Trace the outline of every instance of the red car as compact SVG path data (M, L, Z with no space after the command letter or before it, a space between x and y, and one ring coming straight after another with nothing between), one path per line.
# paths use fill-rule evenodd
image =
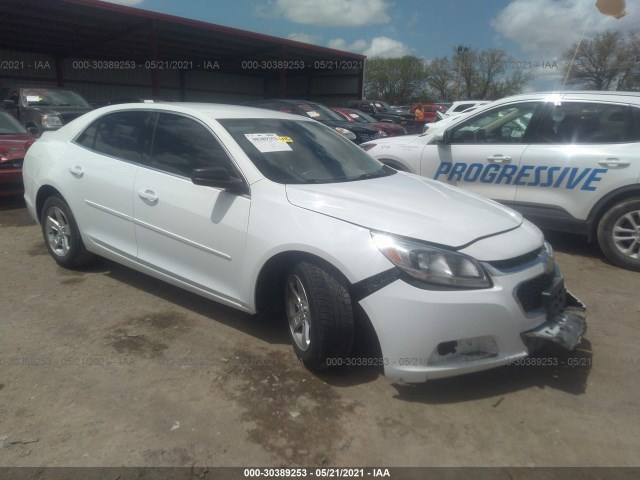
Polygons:
M12 195L18 195L23 193L22 172L22 165L25 153L37 138L28 132L15 118L5 111L0 110L0 197Z
M359 110L348 108L344 108L332 107L332 110L349 122L354 122L365 123L372 127L376 128L380 132L381 136L391 137L394 136L407 135L407 130L403 127L391 121L378 121L373 117Z

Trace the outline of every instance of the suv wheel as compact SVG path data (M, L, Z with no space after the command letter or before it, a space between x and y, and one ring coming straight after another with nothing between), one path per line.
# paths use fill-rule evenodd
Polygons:
M640 270L640 197L620 201L605 213L599 223L597 235L599 244L606 257L617 266L634 270Z

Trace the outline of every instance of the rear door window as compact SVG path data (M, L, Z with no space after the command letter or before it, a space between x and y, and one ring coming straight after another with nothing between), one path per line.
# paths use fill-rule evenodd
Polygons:
M582 102L563 102L559 104L551 104L547 105L531 137L530 143L573 144L599 144L618 143L630 141L638 134L634 132L634 122L631 109L628 105Z
M151 113L146 111L125 111L106 115L100 119L93 144L93 150L100 153L125 160L136 162L140 162L144 153L148 152L150 136L150 121ZM78 139L78 143L86 144L82 142L90 143L92 124ZM82 137L86 133L86 138Z

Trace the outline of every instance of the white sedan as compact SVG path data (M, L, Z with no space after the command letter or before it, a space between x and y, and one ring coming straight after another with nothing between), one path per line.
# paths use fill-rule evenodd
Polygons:
M491 368L526 356L539 346L551 341L573 350L585 330L584 307L566 291L552 252L539 230L512 210L449 186L384 166L328 127L310 119L262 109L205 104L134 104L100 108L41 138L29 151L24 163L25 197L30 214L40 223L45 243L53 259L63 267L74 268L99 255L247 313L266 312L286 316L294 351L310 370L337 365L380 365L393 381L417 382ZM368 321L379 341L380 354L371 358L351 357L353 343Z

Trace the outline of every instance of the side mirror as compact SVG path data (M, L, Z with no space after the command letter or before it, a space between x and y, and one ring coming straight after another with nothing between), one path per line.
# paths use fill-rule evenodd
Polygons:
M441 130L439 130L435 132L433 138L435 142L439 144L443 144L446 143L445 140L445 131Z
M206 186L223 189L232 193L246 193L246 187L244 181L241 179L231 176L225 167L215 166L217 167L210 167L194 169L192 172L191 177L192 182L196 185Z

